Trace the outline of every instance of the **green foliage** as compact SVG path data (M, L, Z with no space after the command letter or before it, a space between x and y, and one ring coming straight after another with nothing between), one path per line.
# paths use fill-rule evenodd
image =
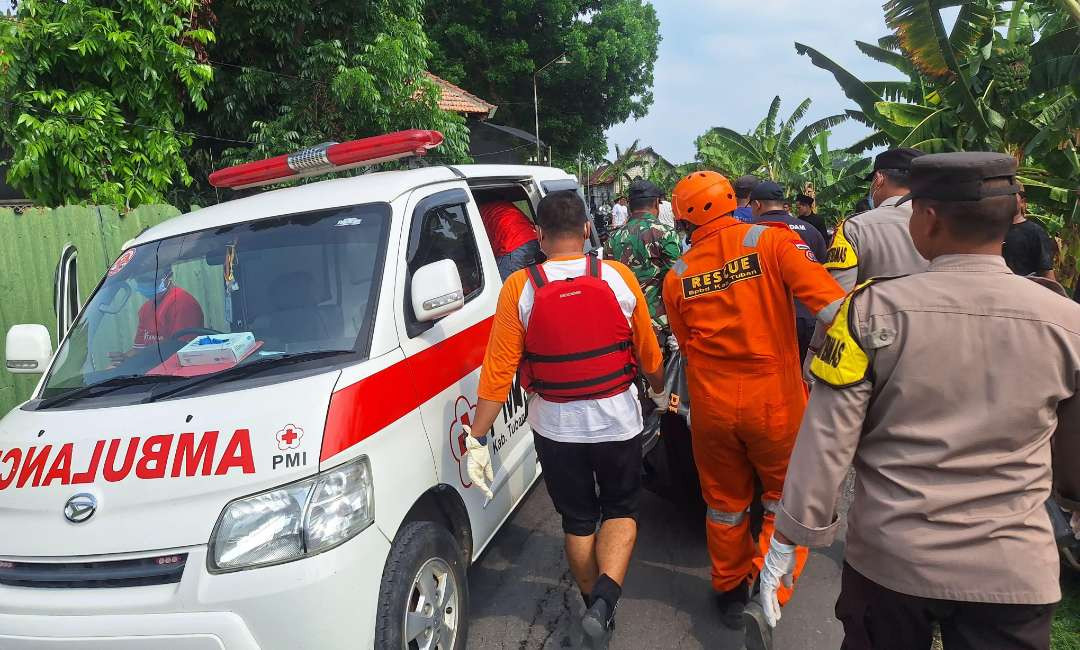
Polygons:
M428 32L433 42L432 71L500 107L495 121L534 131L533 72L566 52L571 64L547 67L538 77L541 140L554 147L556 163L575 164L579 154L592 161L600 161L608 150L603 131L615 124L644 116L652 103L653 70L660 38L655 9L645 0L427 0L425 12Z
M908 82L864 82L821 53L806 45L796 44L796 50L833 75L846 95L859 107L848 114L875 130L871 135L848 149L857 154L882 145L913 147L929 153L970 150L1002 151L1015 156L1020 165L1020 178L1026 183L1031 211L1052 229L1066 235L1066 250L1080 249L1080 242L1069 239L1080 236L1080 201L1075 190L1080 184L1080 15L1080 4L1075 0L1016 0L1005 9L992 0L943 3L927 0L889 0L884 6L886 22L895 32L878 42L880 49L857 44L864 53L897 69L908 77ZM960 12L951 32L947 33L941 16L942 5L960 5ZM1064 278L1072 275L1079 269L1062 269Z
M213 140L197 141L191 158L199 170L197 191L176 200L180 202L213 202L213 192L203 181L212 169L244 161L273 156L328 141L343 141L411 128L435 129L444 133L445 141L433 154L447 162L467 162L468 132L461 117L438 109L438 89L425 75L430 47L422 25L422 0L364 0L326 3L316 0L236 0L216 5L218 41L207 51L220 72L208 95L216 110L202 114L189 113L189 119L201 131L252 144L245 147L230 147Z
M810 187L825 189L819 199L819 210L831 214L846 214L863 192L856 174L868 167L868 161L842 151L829 150L828 137L829 129L851 118L849 114L830 116L798 128L812 104L810 99L805 99L785 121L779 121L781 97L773 98L766 116L751 133L742 134L725 127L715 127L696 139L697 157L702 166L718 171L732 178L746 174L752 174L775 181L788 189L793 195Z
M99 0L21 0L14 20L0 20L0 132L12 155L7 181L37 203L48 205L88 202L126 207L158 201L173 184L191 182L182 156L193 138L177 131L183 126L185 108L193 112L207 109L206 90L212 79L212 68L198 61L195 49L213 42L213 32L191 24L196 12L195 0L114 0L106 3Z

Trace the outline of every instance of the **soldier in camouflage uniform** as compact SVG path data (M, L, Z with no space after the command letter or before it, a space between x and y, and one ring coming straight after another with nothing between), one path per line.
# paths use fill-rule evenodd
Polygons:
M607 248L609 258L619 261L632 270L646 299L656 334L663 350L670 332L661 291L665 275L681 254L679 238L674 228L661 222L658 217L662 193L656 185L646 180L636 180L629 188L629 207L631 213L625 226L613 232L609 239Z

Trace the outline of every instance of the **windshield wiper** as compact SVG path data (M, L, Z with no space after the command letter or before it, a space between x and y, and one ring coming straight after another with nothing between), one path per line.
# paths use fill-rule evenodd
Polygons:
M198 387L203 387L250 376L269 369L301 362L336 356L354 354L355 350L322 350L300 353L289 354L285 353L275 356L265 357L245 364L234 366L217 373L194 377L179 385L157 393L151 393L142 403L148 403L176 395Z
M121 375L115 377L70 390L55 396L43 399L38 402L36 409L46 409L81 398L101 395L121 388L145 384L161 383L175 380L176 376L164 375Z

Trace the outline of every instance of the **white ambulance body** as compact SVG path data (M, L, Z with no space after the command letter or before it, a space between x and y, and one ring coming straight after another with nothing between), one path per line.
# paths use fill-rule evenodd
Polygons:
M477 206L486 200L513 200L529 213L547 191L578 188L574 177L551 168L475 165L377 173L270 191L185 214L148 230L131 242L92 295L52 360L47 334L41 326L16 326L8 336L7 365L12 371L45 372L32 398L0 420L0 647L4 650L265 650L465 647L468 607L466 570L539 477L523 392L515 386L494 431L495 497L488 505L464 473L462 426L473 412L480 367L501 283ZM249 332L256 344L235 343L240 362L181 364L179 349L193 344L227 346Z

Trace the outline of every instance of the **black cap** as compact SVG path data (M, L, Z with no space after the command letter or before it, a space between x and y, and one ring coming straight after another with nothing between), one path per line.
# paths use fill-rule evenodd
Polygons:
M659 187L650 181L645 179L636 179L630 186L628 192L629 201L634 202L639 200L663 198L663 193Z
M805 194L801 193L796 196L796 202L799 204L809 205L813 205L815 201L815 198Z
M963 202L1020 193L1021 189L1015 178L1018 162L1010 155L987 152L963 152L957 153L936 154L923 156L911 163L910 182L911 193L901 199L899 204L915 198L923 198L946 202ZM997 187L986 187L984 182L993 179L1009 179L1009 185Z
M761 182L759 178L753 175L743 175L736 179L733 184L733 188L737 198L745 198L749 196L754 189Z
M770 180L760 181L750 193L750 200L771 201L781 201L785 200L785 194L783 188L776 183Z
M886 151L878 155L875 161L873 169L865 180L872 181L874 174L878 171L887 169L905 171L909 170L913 160L925 155L924 153L915 149L905 148L899 148Z

